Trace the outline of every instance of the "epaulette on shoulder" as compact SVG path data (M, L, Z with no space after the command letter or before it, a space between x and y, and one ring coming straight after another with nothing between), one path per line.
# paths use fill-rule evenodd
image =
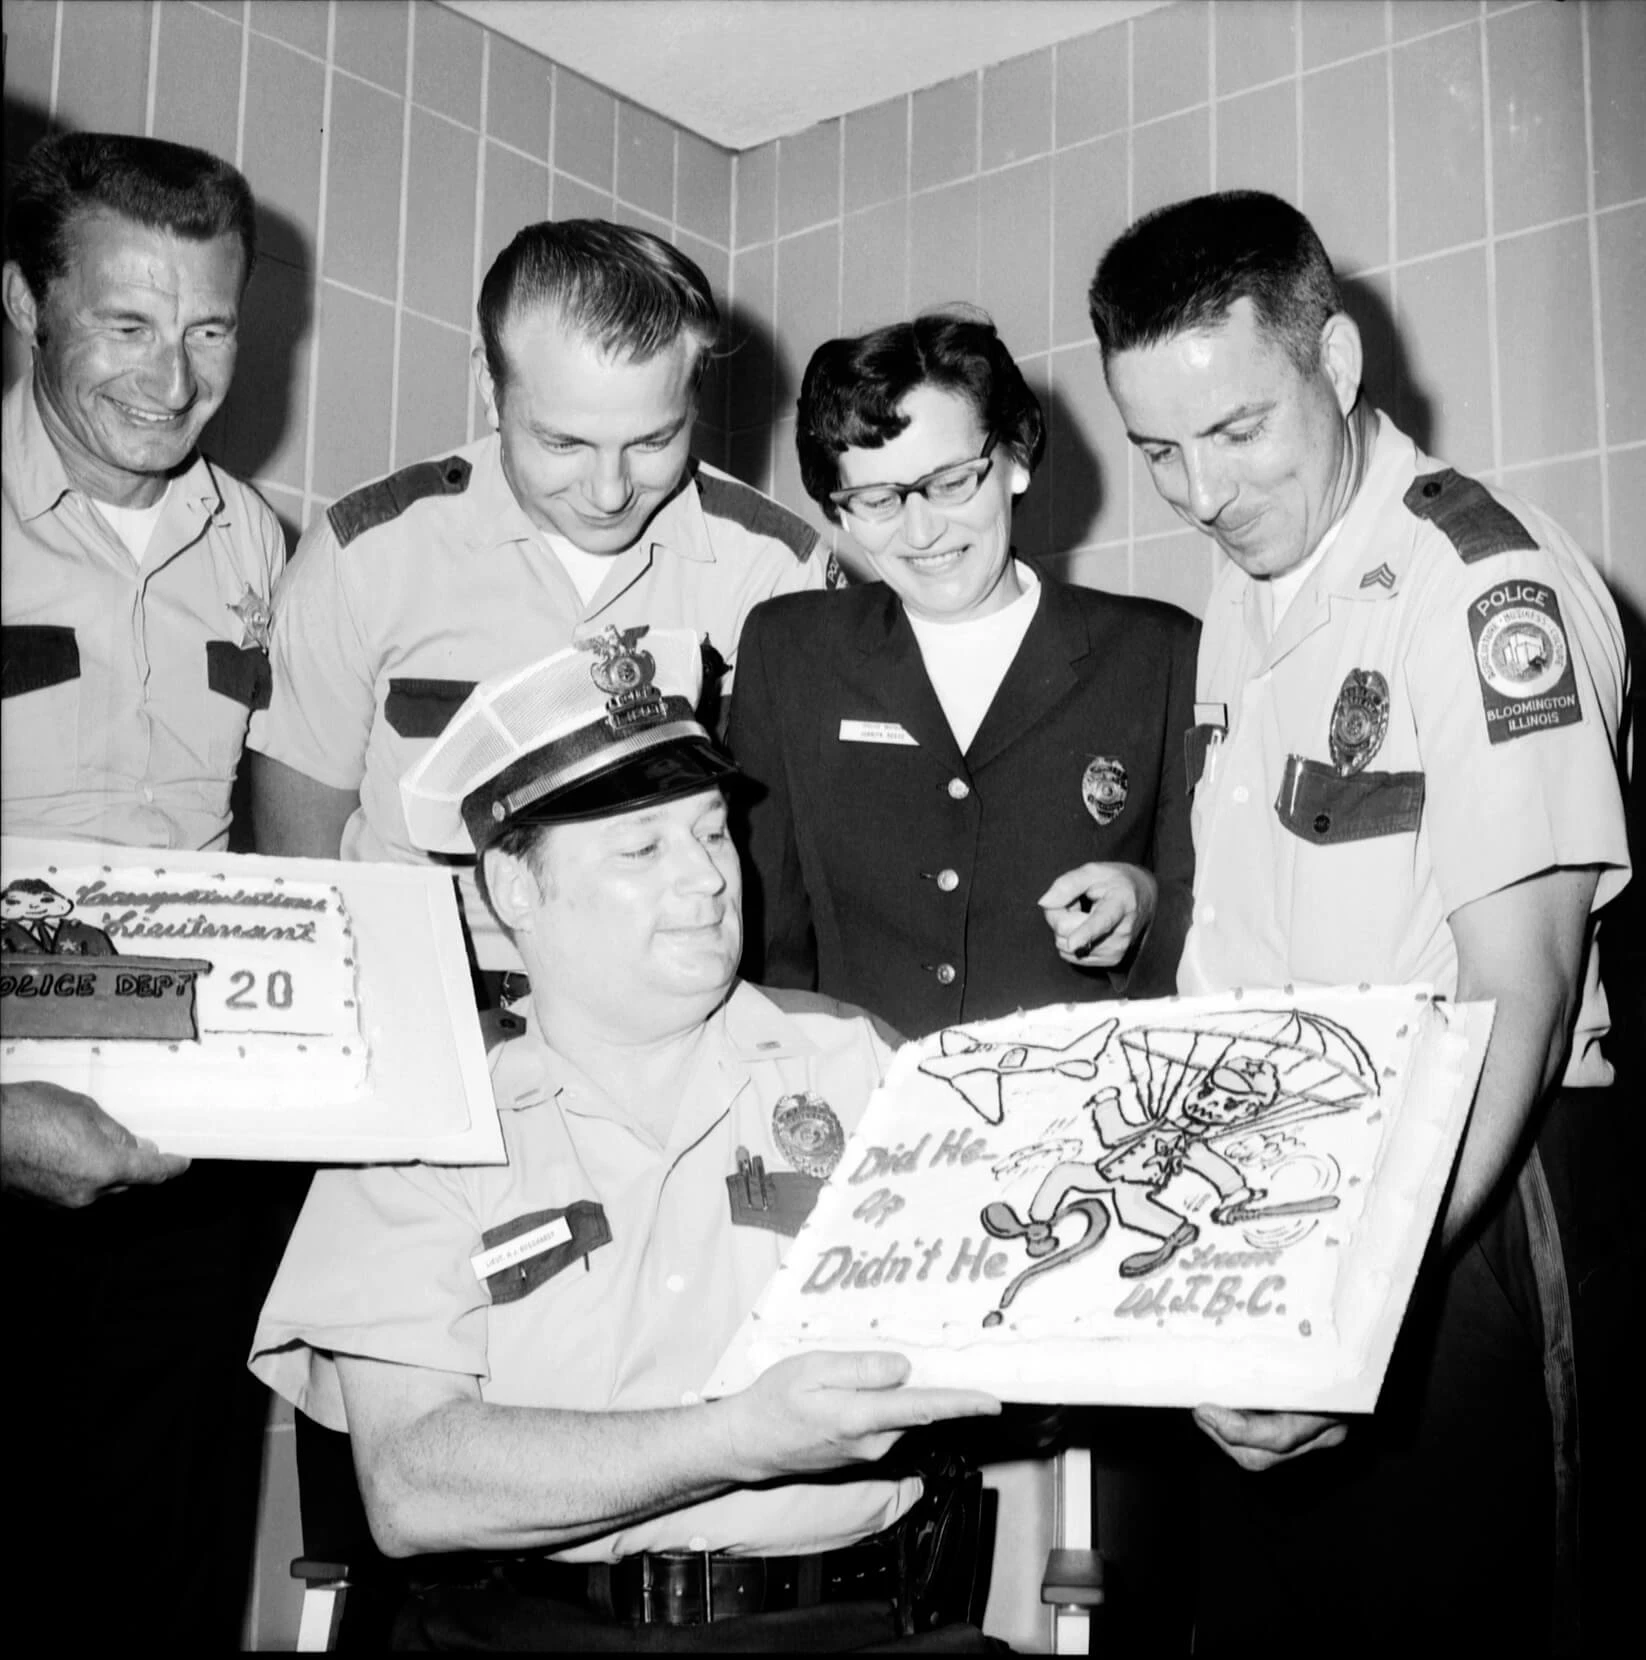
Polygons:
M821 540L815 529L802 518L756 489L735 479L710 474L698 467L694 476L704 514L734 522L753 534L766 536L787 546L798 561L804 563L811 557Z
M1405 506L1414 515L1434 524L1449 540L1465 565L1501 552L1536 548L1539 544L1521 521L1477 480L1461 476L1450 468L1417 477L1402 498Z
M366 531L396 519L419 500L434 495L462 494L469 481L472 466L465 458L455 455L443 459L420 462L358 489L339 499L328 510L327 517L340 546L345 546Z

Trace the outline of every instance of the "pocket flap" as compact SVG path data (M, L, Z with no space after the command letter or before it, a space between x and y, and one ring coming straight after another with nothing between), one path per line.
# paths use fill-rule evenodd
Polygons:
M207 643L208 684L211 690L232 699L253 711L269 708L272 685L272 676L267 652L257 646L237 646L227 640L212 640Z
M25 624L0 626L0 697L9 698L78 679L82 670L74 628L60 625Z
M579 1200L566 1207L533 1212L487 1230L482 1235L483 1250L473 1259L495 1306L518 1300L613 1238L602 1204L595 1201ZM487 1257L516 1255L503 1249L519 1241L520 1255L489 1268Z
M1303 840L1322 846L1418 831L1425 793L1424 772L1363 772L1343 777L1329 764L1293 755L1289 756L1275 808L1282 825Z
M391 678L384 708L385 717L393 730L401 737L417 739L439 737L477 683L470 681L418 678Z

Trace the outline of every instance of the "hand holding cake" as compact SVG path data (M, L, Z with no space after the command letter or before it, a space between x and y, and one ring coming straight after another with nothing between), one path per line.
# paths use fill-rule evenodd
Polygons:
M967 1389L906 1387L911 1368L905 1356L887 1352L817 1351L783 1360L764 1371L747 1389L723 1400L730 1465L740 1466L749 1482L876 1461L890 1452L905 1431L945 1419L998 1415L1001 1403L991 1394Z

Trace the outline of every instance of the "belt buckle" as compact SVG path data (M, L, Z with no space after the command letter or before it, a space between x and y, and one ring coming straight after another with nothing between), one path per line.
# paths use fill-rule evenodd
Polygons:
M713 1574L712 1553L705 1549L700 1551L645 1552L641 1554L641 1594L640 1601L641 1623L647 1625L658 1623L654 1611L654 1595L661 1588L668 1603L662 1623L673 1625L686 1623L670 1616L674 1613L669 1585L658 1586L655 1570L656 1563L681 1564L695 1562L701 1575L700 1600L703 1624L714 1623Z

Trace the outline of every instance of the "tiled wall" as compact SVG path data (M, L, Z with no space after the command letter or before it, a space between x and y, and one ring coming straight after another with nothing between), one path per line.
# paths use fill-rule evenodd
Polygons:
M1194 0L826 124L736 157L423 0L4 0L8 146L47 123L152 132L231 155L248 173L266 216L236 390L213 435L216 454L255 480L293 529L346 488L480 431L467 368L478 278L518 224L543 216L611 215L670 236L732 297L743 342L708 389L699 450L805 509L794 462L792 398L813 345L954 298L986 305L1051 407L1051 445L1019 525L1021 545L1078 580L1202 605L1215 555L1162 508L1129 454L1105 394L1083 292L1106 241L1148 207L1214 186L1261 185L1299 202L1355 282L1375 396L1443 456L1540 501L1582 540L1608 575L1646 656L1646 306L1646 6L1631 0ZM250 1634L263 1646L289 1646L296 1625L285 1561L298 1550L288 1413L275 1420Z
M255 480L292 530L340 494L380 473L463 442L485 429L468 371L476 292L490 261L523 223L547 217L608 216L656 231L692 255L724 301L729 273L731 156L445 8L414 0L5 0L7 140L54 126L140 132L199 145L234 160L247 174L262 208L260 263L249 293L236 387L205 442L229 467ZM712 461L724 458L724 390L718 378L707 388L699 447Z
M733 304L776 337L771 352L754 343L731 361L732 466L803 506L793 451L793 402L808 353L819 342L955 298L984 304L1051 408L1051 448L1019 520L1019 545L1080 580L1202 607L1217 555L1160 504L1125 442L1102 383L1083 298L1100 251L1132 218L1165 201L1217 187L1262 186L1300 204L1348 275L1369 339L1373 395L1443 457L1546 505L1592 552L1640 627L1646 601L1646 312L1646 6L1631 0L1485 0L1191 0L811 129L736 158Z

